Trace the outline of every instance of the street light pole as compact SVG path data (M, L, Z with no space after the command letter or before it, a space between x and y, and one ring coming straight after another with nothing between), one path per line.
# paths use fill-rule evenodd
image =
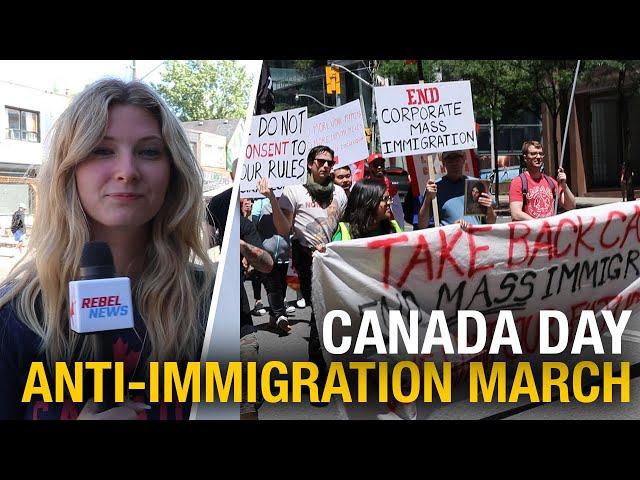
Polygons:
M370 83L344 66L336 63L332 63L329 65L333 68L337 68L343 70L358 79L362 83L363 83L372 89L372 96L371 100L372 104L371 109L371 130L372 134L371 141L371 153L376 151L377 142L376 137L375 104L375 93L374 84ZM375 83L375 68L372 73L372 77Z
M311 99L315 102L322 106L326 109L328 109L337 108L334 106L327 105L321 102L314 97L310 95L304 94L296 94L295 96L295 100L298 101L300 97L306 97Z
M342 65L334 63L330 64L330 66L334 68L338 68L343 70L355 77L359 79L362 82L369 86L369 87L373 88L373 85L365 80L361 77L353 72Z

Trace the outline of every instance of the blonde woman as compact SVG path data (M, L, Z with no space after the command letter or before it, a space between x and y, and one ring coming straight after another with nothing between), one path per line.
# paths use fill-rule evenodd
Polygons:
M144 392L136 391L124 405L103 411L90 400L81 405L70 402L48 404L36 400L23 405L21 398L31 362L42 361L50 369L56 361L84 361L93 359L97 349L93 335L78 335L70 330L68 318L68 282L78 277L82 249L87 241L107 241L112 251L117 275L131 278L135 329L111 332L114 361L125 362L125 386L130 380L144 381L148 361L178 361L199 360L213 282L213 267L207 256L203 226L202 175L179 121L157 94L145 84L108 79L96 82L77 95L55 124L50 138L49 155L39 173L37 206L31 238L26 256L10 273L0 290L0 418L187 419L189 405L144 404L148 401Z

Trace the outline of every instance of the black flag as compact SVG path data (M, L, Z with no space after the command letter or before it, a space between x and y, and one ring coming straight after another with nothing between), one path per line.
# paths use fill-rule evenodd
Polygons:
M256 98L255 115L259 115L271 113L275 107L275 99L273 91L273 86L269 67L265 60L263 63Z

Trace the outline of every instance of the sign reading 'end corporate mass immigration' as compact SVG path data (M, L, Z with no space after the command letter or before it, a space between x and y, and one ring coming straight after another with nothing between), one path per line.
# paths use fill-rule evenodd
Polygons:
M304 138L304 130L307 119L307 107L253 117L240 180L240 197L255 198L262 197L257 188L257 181L262 178L267 178L275 194L279 196L287 185L304 183L306 176L306 166L307 144Z
M336 166L346 166L367 158L369 154L364 127L362 111L359 100L355 100L340 107L332 109L324 113L315 116L308 119L305 127L307 134L306 139L309 146L325 145L330 147L335 153Z
M477 148L477 141L470 83L469 81L458 81L429 84L401 85L375 88L376 108L381 140L381 153L385 156L401 156L432 153L463 149Z

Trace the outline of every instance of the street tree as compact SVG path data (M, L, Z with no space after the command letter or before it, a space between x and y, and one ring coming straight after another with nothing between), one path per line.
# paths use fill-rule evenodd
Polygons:
M241 118L245 116L252 80L246 71L245 67L236 61L226 60L213 61L201 60L177 61L171 60L166 62L165 68L160 83L152 84L153 88L157 90L174 111L181 121L190 121L229 118Z

